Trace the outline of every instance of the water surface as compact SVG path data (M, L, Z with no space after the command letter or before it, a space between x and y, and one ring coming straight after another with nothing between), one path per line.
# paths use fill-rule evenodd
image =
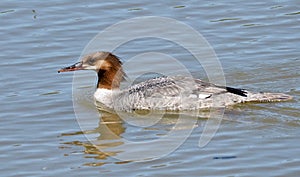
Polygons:
M1 102L1 125L0 168L2 176L150 176L298 176L300 163L299 124L300 67L299 62L300 31L299 20L299 2L295 0L262 2L256 1L234 1L230 2L190 1L155 2L147 0L137 2L125 1L114 2L56 1L42 2L28 1L9 1L5 0L0 3L0 14L1 78L0 96ZM101 30L121 20L146 15L162 16L173 18L189 25L202 34L215 50L223 67L227 85L258 91L282 92L294 96L294 101L282 103L240 105L231 110L227 110L223 121L216 135L208 145L202 148L198 148L198 142L207 119L199 118L193 132L183 144L172 153L160 159L143 162L116 160L117 152L104 153L93 147L83 134L79 126L73 109L72 94L72 73L62 75L55 72L61 67L76 62L87 43ZM138 127L122 121L114 115L94 117L91 101L88 97L81 100L79 107L85 112L90 135L97 139L108 140L108 148L120 146L123 142L116 137L106 136L104 127L108 127L120 137L140 142L159 138L169 132L175 124L176 117L168 116L150 127ZM138 54L151 51L166 53L181 59L195 77L205 77L204 71L189 53L166 41L151 39L147 40L137 40L122 46L115 51L124 61ZM77 88L88 94L93 91L94 80L90 79ZM169 66L162 60L151 65L136 65L137 70L148 69L157 65ZM148 150L135 148L136 154ZM127 71L133 73L138 71Z

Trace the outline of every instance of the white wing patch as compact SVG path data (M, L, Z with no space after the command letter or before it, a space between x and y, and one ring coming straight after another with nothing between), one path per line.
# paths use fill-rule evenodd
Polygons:
M200 99L205 99L211 97L211 94L199 94L198 97Z

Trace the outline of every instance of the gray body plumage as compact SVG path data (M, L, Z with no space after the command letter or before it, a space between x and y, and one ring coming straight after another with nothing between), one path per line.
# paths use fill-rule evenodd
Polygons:
M112 94L111 96L112 100L109 104L105 103L98 103L98 105L107 107L116 110L128 111L141 110L168 110L173 111L190 110L207 109L213 107L225 107L239 103L250 102L263 102L282 101L290 99L292 98L287 95L279 93L254 93L241 89L237 89L229 87L219 86L196 79L185 77L176 76L174 77L169 76L167 77L160 77L148 80L132 86L123 90L112 90Z

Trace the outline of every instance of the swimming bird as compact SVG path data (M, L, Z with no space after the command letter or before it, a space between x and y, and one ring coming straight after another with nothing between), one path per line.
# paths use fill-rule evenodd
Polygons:
M94 96L97 106L103 109L117 110L130 112L136 110L165 110L174 111L207 109L213 107L226 107L240 103L253 102L271 102L292 100L292 97L286 94L280 93L264 93L266 92L255 93L242 89L217 85L197 79L184 76L167 76L157 77L131 86L125 89L120 89L120 83L124 80L126 75L122 67L122 63L117 56L109 52L102 52L94 52L83 57L81 61L67 67L61 68L58 72L65 72L81 70L92 70L96 71L98 77L97 88Z

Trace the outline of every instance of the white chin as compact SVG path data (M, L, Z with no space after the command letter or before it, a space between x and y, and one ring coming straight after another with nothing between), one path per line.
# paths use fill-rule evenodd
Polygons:
M97 66L85 66L84 69L87 70L97 70L96 67Z

